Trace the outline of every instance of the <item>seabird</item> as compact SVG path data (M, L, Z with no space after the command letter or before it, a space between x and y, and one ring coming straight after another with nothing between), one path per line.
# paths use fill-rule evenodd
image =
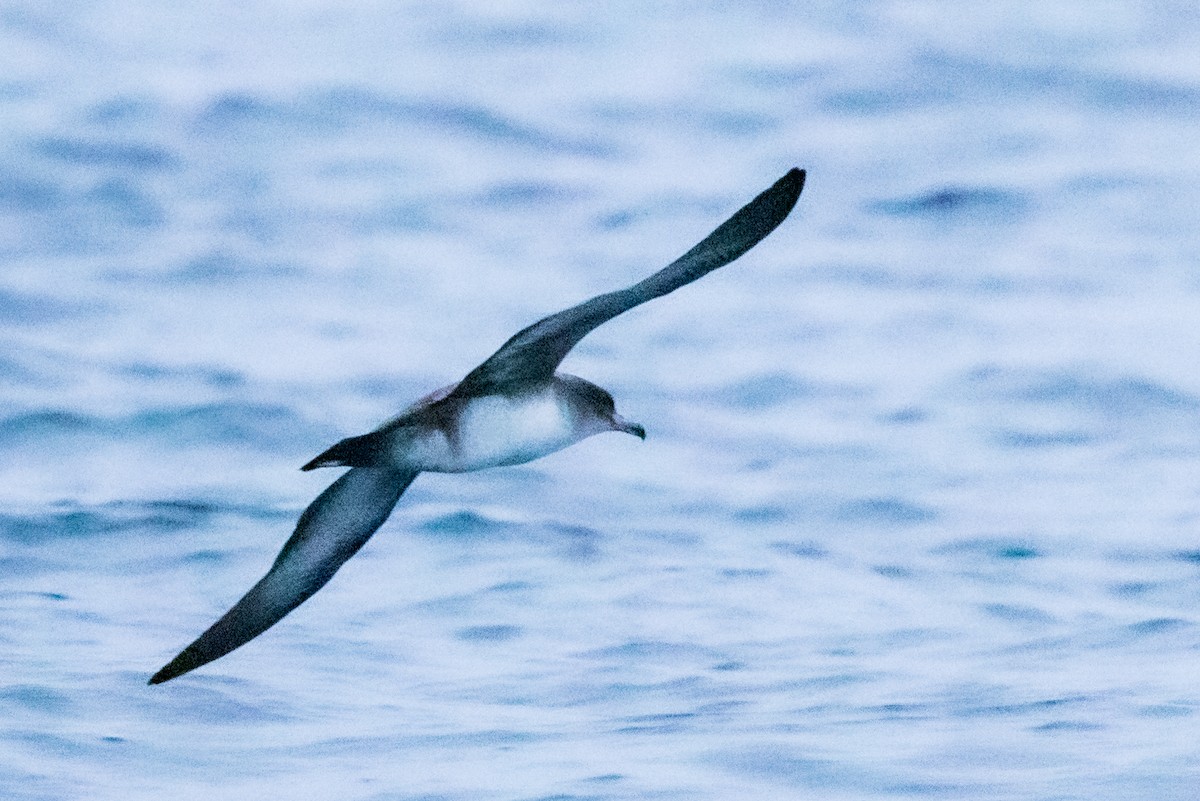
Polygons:
M457 473L528 462L601 432L620 431L645 439L645 428L618 415L611 394L588 380L555 371L569 351L590 331L627 310L673 291L737 259L773 231L785 219L797 201L805 181L805 170L792 169L676 261L629 288L603 294L547 317L518 332L461 381L432 393L371 433L342 440L303 466L303 470L334 466L351 467L308 506L269 571L228 612L148 680L151 685L168 681L229 653L268 629L326 584L345 561L355 554L385 521L405 490L422 471Z

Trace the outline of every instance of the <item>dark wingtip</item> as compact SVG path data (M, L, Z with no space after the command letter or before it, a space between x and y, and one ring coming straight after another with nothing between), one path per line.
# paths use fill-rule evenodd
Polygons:
M777 182L777 186L785 187L791 191L789 193L792 198L792 204L794 204L802 192L806 179L806 170L793 167Z
M148 681L148 685L155 685L163 683L187 672L190 668L181 669L175 665L179 657L166 665L151 677Z
M343 439L301 467L301 471L310 471L321 467L339 466L366 467L375 465L382 445L380 434L373 432L369 434Z

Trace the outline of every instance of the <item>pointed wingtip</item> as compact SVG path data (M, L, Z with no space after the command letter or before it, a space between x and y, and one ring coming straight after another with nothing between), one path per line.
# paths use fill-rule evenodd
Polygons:
M157 672L148 680L147 684L152 686L163 683L175 677L175 675L168 673L166 666Z
M148 681L148 685L157 685L178 677L205 663L191 658L192 649L188 647L154 674Z
M797 200L802 191L806 180L807 170L794 167L783 176L778 183L785 186L789 189L792 196Z

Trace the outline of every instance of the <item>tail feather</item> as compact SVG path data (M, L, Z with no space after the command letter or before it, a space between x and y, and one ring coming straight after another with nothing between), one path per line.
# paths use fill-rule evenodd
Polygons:
M378 464L383 446L381 435L375 432L364 435L346 438L337 443L301 467L301 471L310 471L317 468L335 466L370 467Z

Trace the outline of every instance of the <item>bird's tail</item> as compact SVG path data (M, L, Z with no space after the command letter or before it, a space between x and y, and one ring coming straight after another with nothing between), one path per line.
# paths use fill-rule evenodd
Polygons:
M379 463L385 439L377 431L368 434L346 438L335 444L303 466L301 471L309 471L317 468L335 466L369 467Z
M264 632L326 584L345 561L355 554L387 519L401 495L416 477L418 471L401 471L390 468L353 468L328 487L301 515L294 533L284 546L267 574L220 619L151 678L150 685L165 682L223 656Z

